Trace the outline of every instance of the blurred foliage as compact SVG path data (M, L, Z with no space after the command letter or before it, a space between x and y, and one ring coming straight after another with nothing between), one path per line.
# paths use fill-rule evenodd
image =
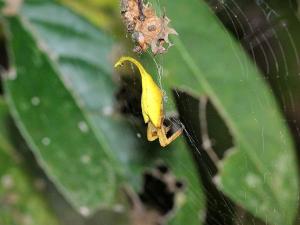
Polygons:
M111 30L111 27L116 25L116 20L111 19L118 16L119 9L118 8L119 4L120 4L118 0L63 0L58 0L61 2L65 5L71 8L80 14L85 17L94 24L107 30Z
M49 225L54 225L59 224L52 211L45 201L43 194L37 187L42 185L41 180L34 180L34 177L30 176L30 171L26 168L26 164L18 153L16 152L13 138L9 133L11 125L11 120L8 109L2 98L0 100L0 183L0 224L7 225L13 224L24 225L30 224L31 225L38 225L42 224Z

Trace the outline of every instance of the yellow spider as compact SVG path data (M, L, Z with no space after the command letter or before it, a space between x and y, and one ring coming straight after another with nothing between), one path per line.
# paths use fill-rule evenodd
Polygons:
M152 141L159 139L160 144L163 148L176 139L182 133L182 129L177 130L176 132L169 137L167 137L167 134L172 127L167 127L163 124L164 120L163 99L163 93L153 80L152 78L138 61L130 57L121 57L115 65L115 67L121 66L124 61L129 61L136 65L139 70L141 75L142 87L141 105L143 117L146 124L148 123L147 134L147 140Z

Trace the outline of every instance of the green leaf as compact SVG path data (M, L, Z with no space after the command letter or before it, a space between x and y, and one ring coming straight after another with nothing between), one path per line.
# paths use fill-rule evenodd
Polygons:
M109 60L112 53L113 45L111 38L95 28L72 12L61 6L49 1L26 1L19 17L9 19L11 61L14 62L5 82L5 89L10 108L16 122L28 144L34 152L39 162L48 175L59 189L76 208L83 213L92 212L100 207L110 207L115 204L120 183L128 182L136 191L140 191L142 174L147 168L153 166L154 162L161 158L167 163L178 178L182 178L187 183L186 200L170 224L182 224L184 220L190 224L199 224L199 212L203 207L203 200L196 169L188 152L182 142L178 140L176 144L166 150L162 150L153 145L147 145L137 137L136 131L122 118L114 111L116 87L112 80L112 64Z
M219 162L219 174L215 179L220 189L228 196L261 219L276 224L292 224L297 210L298 180L294 148L289 132L270 90L257 69L251 62L239 45L221 25L204 1L194 0L183 1L179 0L165 0L163 5L167 10L167 15L171 20L171 26L175 28L179 35L173 39L174 45L163 57L163 66L165 73L163 77L163 84L185 90L195 96L207 95L228 126L234 138L234 149L228 151L224 159Z
M1 10L4 6L5 5L4 0L0 0L0 8Z
M8 113L8 109L1 97L0 102L0 200L1 204L0 209L0 224L10 225L17 224L24 225L29 223L33 225L45 224L46 225L55 225L59 223L43 197L34 186L32 177L28 176L28 172L20 162L15 159L20 159L17 156L8 134L8 124L10 118Z
M2 148L7 150L11 147L9 141L9 131L7 128L7 122L9 118L9 113L8 108L3 98L3 97L0 96L0 131L0 141Z
M44 53L41 52L32 36L25 30L17 18L11 18L9 22L12 34L21 34L19 35L12 35L10 43L13 51L16 74L15 70L10 72L6 85L7 95L9 104L14 117L22 133L30 147L36 154L41 165L48 173L59 188L66 196L77 208L84 207L94 207L100 204L109 204L112 200L112 195L116 187L116 177L113 169L114 163L105 150L105 142L99 143L95 134L90 131L89 122L76 104L71 95L64 87L55 70ZM86 159L92 158L89 165L85 165ZM111 194L105 194L105 190L111 190ZM17 76L16 79L12 76Z
M111 30L112 24L113 26L116 21L117 20L112 20L113 16L116 16L115 10L119 4L119 0L60 0L63 4L69 7L83 16L93 23L98 26L106 29ZM119 10L116 11L119 12Z

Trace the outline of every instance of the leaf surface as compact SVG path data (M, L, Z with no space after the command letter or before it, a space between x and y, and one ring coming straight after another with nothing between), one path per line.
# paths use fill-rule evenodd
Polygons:
M1 204L0 217L0 223L8 225L18 224L23 225L28 224L28 222L33 225L45 224L46 225L58 225L57 219L47 203L46 199L42 197L42 193L40 193L34 185L34 181L31 176L27 173L28 171L20 160L20 156L17 154L8 131L9 130L10 118L8 109L2 98L0 98L0 183L1 181L0 190L0 200Z
M167 0L157 7L164 6L167 10L167 15L171 20L171 26L180 34L172 39L175 45L162 57L161 63L164 69L163 82L168 92L168 87L177 88L187 91L194 96L207 96L216 108L227 125L234 138L234 150L228 151L225 157L219 164L219 173L216 179L218 186L223 192L245 208L263 220L276 224L292 224L294 220L297 209L298 182L296 166L294 148L289 132L272 94L271 90L263 79L260 73L243 51L241 47L221 25L204 1L192 0L185 1L175 0Z

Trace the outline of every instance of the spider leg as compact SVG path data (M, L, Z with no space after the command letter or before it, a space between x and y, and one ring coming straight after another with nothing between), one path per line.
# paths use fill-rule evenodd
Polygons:
M153 141L157 139L158 137L157 129L155 128L151 122L148 123L147 132L147 137L148 141Z
M165 133L167 134L171 129L171 125L166 127L165 128Z
M170 128L162 126L162 128L158 130L158 134L160 145L163 147L167 146L169 144L182 134L182 129L177 130L176 132L172 134L168 139L167 135L167 131L165 130L170 129Z

